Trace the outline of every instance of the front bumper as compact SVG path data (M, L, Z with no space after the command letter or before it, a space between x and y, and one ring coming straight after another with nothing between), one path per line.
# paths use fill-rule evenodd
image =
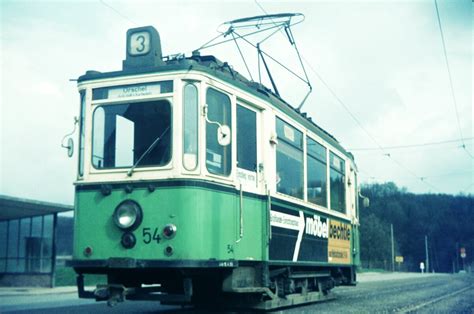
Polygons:
M101 269L108 268L112 269L123 268L129 269L134 268L142 269L149 268L224 268L235 268L239 266L239 262L235 260L173 260L169 261L163 260L150 260L127 258L108 258L110 259L90 260L71 260L66 262L66 266L75 268L79 273L82 268L83 270L90 269Z

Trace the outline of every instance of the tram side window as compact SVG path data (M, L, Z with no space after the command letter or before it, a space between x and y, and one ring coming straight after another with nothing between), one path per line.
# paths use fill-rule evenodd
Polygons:
M256 135L256 112L253 111L242 106L238 105L237 108L237 159L238 167L244 169L251 171L256 171L257 163L257 158L256 154L257 150Z
M312 139L307 138L307 197L309 202L327 207L327 173L326 169L327 161L326 148Z
M212 88L208 88L206 95L207 112L206 133L206 166L209 172L213 174L228 176L231 172L232 161L231 157L232 149L231 151L232 144L225 146L219 144L218 139L218 131L219 125L227 125L231 130L231 104L230 99L227 95Z
M355 202L356 218L359 218L359 190L357 174L356 172L354 175L354 180L355 198Z
M330 153L330 191L331 209L345 214L345 164L343 160L331 152Z
M277 134L279 142L277 146L276 153L277 191L284 194L303 199L303 136L301 132L288 124L277 118L276 125Z
M183 122L184 126L183 153L183 164L186 170L193 170L197 167L198 155L198 92L196 86L192 84L186 84L184 88L184 113Z

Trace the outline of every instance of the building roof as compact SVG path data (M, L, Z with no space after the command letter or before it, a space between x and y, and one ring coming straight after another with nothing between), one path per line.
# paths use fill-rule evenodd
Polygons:
M73 210L73 205L68 205L53 203L34 200L12 197L10 196L0 195L0 221L3 220L17 219L21 218L45 215L69 211Z

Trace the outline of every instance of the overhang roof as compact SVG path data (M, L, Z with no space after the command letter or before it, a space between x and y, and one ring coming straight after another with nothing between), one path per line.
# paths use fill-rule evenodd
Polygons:
M33 200L13 197L10 196L0 195L0 220L7 220L52 214L69 211L73 210L73 206L47 202Z

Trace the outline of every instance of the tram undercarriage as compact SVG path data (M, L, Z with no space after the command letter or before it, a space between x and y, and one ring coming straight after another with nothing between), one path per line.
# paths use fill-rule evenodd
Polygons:
M355 272L350 268L329 268L269 266L265 264L258 264L254 266L242 266L230 269L200 268L189 268L173 269L165 268L133 269L109 269L107 275L108 283L99 285L92 291L86 291L84 287L84 274L91 273L102 273L104 269L78 269L77 284L80 298L93 298L99 301L107 301L109 306L114 306L118 303L127 300L138 300L159 301L163 304L170 305L190 305L194 306L267 310L304 304L331 300L335 298L331 289L339 285L355 285Z

